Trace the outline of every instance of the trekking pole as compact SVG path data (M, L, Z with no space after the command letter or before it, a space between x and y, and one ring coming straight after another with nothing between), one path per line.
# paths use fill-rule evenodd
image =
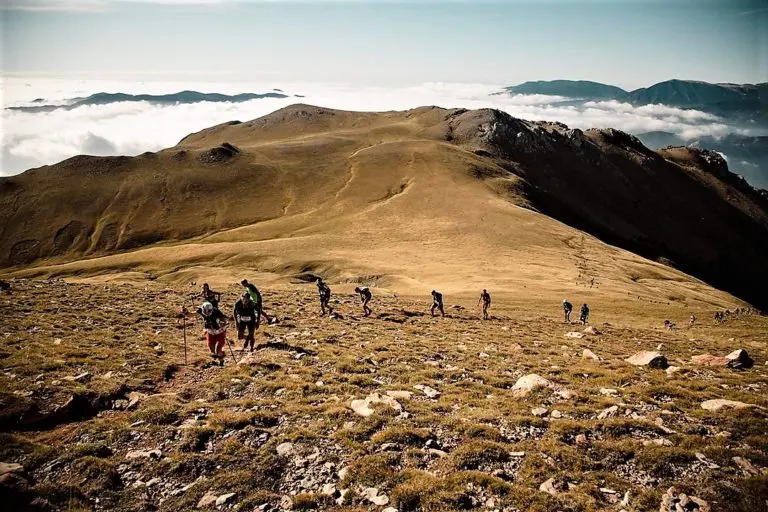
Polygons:
M232 345L228 337L227 338L225 334L225 340L227 344L229 347L232 357L236 364L238 364L239 363L234 353L234 351L232 347Z

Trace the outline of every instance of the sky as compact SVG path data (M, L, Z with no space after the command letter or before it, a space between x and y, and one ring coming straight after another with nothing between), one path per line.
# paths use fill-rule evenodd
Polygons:
M431 82L514 84L527 80L588 79L634 89L672 78L751 83L768 81L768 0L530 1L385 1L189 0L0 0L3 74L137 78L182 79L226 81L325 82L366 85L404 85Z

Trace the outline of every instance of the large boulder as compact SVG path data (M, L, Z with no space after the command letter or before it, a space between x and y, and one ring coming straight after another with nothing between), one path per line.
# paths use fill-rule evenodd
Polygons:
M738 349L725 356L725 358L728 362L727 365L729 368L740 369L746 369L751 368L754 364L753 360L744 349Z
M647 366L656 369L666 369L669 365L667 359L661 353L654 351L641 351L626 359L626 362L638 366Z
M707 354L702 354L700 355L696 355L691 357L692 363L701 366L709 366L726 367L730 361L724 357Z

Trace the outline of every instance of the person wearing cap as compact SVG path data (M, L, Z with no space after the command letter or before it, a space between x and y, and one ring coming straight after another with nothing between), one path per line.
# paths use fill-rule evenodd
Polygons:
M573 307L571 303L566 299L564 299L562 304L564 312L564 322L569 323L570 321L570 317Z
M218 361L221 367L224 365L224 354L223 347L226 341L226 330L228 325L228 321L225 315L217 308L209 302L205 302L196 310L200 314L204 321L204 331L207 343L214 361Z

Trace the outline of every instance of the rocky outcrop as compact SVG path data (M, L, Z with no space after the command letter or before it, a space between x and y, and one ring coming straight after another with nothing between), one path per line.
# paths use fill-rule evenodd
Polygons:
M658 352L654 351L641 351L626 359L625 361L633 365L640 366L646 366L655 369L666 369L669 365L665 356Z

